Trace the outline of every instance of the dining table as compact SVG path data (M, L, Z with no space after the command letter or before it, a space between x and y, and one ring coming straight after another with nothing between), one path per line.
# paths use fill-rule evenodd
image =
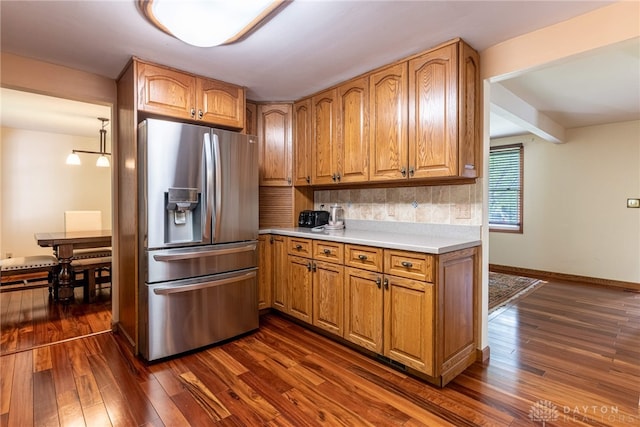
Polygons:
M105 247L111 246L112 234L111 230L95 230L91 231L78 231L68 232L64 231L54 232L45 232L35 233L34 237L40 247L52 247L54 254L57 258L59 263L56 272L57 280L54 280L54 295L58 300L63 302L70 301L73 297L73 287L71 269L71 263L73 259L73 253L74 249L83 249Z

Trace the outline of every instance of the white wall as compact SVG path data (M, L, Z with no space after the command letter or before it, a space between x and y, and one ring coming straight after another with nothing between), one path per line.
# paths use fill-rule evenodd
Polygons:
M90 138L6 128L1 128L0 133L0 194L2 210L0 228L0 257L5 258L9 252L13 257L40 254L51 254L51 248L40 248L33 237L35 232L64 231L64 210L102 210L103 229L111 229L111 168L99 168L95 167L96 155L80 154L82 166L70 166L65 164L66 156L74 149L89 150L96 151L99 147L98 135L94 138Z
M491 146L520 142L524 144L523 234L491 232L489 242L490 248L489 263L620 281L640 282L640 209L626 209L626 198L640 197L640 121L620 123L572 129L567 130L568 142L561 144L552 144L532 135L492 140Z

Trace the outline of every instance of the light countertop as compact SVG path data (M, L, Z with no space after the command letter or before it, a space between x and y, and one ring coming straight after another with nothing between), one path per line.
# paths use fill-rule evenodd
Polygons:
M461 226L402 223L393 223L377 221L349 221L345 230L336 230L316 232L309 228L266 228L260 230L260 234L271 234L370 246L434 254L441 254L481 245L479 227L467 226Z

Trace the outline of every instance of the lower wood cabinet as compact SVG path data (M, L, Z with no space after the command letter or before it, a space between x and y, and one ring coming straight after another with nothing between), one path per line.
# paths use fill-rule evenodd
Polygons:
M436 255L338 243L316 240L273 236L271 250L273 287L272 307L300 320L405 366L434 384L443 386L475 361L477 342L477 248L472 248Z
M288 303L285 311L292 316L308 323L312 323L312 262L310 259L289 255L287 266Z

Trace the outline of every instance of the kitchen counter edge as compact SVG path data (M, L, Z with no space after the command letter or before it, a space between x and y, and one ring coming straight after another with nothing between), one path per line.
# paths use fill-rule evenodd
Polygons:
M418 235L375 231L371 230L347 230L314 232L309 228L267 228L258 230L260 234L270 234L335 242L409 251L432 254L441 254L474 247L481 245L481 240L460 238L453 238L442 236Z

